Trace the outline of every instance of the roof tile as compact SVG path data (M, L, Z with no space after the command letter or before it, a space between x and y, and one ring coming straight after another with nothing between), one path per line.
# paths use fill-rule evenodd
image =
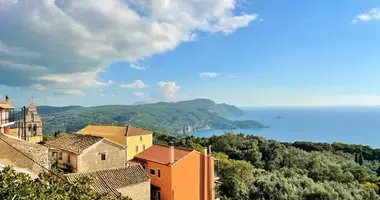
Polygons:
M153 145L144 151L136 155L135 158L141 160L150 161L166 165L170 164L170 151L169 146L159 145ZM174 162L176 162L182 158L186 156L192 152L192 150L187 150L178 148L174 148Z
M73 134L66 134L45 143L46 146L60 149L68 151L79 154L84 150L89 147L103 139L102 137L89 135Z
M146 173L144 169L139 165L130 166L121 168L108 169L96 171L81 173L77 173L69 174L65 175L70 182L74 182L86 176L93 178L93 182L91 186L95 191L101 194L107 193L113 196L118 196L122 195L117 191L117 189L126 187L145 182L150 180L150 177Z

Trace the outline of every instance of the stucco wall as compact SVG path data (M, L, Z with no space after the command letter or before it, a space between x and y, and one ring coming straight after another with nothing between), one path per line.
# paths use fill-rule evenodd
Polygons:
M85 150L78 158L78 172L84 172L102 169L120 167L125 167L125 150L121 147L117 146L110 142L105 140L101 140L101 141ZM106 153L106 159L102 161L101 158L101 153Z
M201 179L202 174L201 171L201 156L199 153L193 152L188 155L175 163L172 167L172 185L173 195L174 195L173 199L188 199L197 200L201 199L201 186L202 188Z
M143 151L143 145L145 145L145 149L147 149L152 146L152 134L148 135L137 136L127 137L128 156L127 157L126 159L129 160L133 159L135 155ZM138 150L136 153L136 146L138 146ZM141 136L141 141L140 139Z
M74 172L77 172L77 167L78 169L77 162L77 155L73 153L66 151L63 150L61 151L62 155L62 159L59 159L59 152L57 156L58 158L59 167L63 169L64 167L65 169L65 164L70 164L74 167L73 168ZM49 152L49 157L52 157L52 152ZM68 161L68 156L70 156L70 163Z
M150 181L147 181L145 182L131 186L117 189L123 196L127 196L133 199L134 200L150 200Z
M145 170L150 177L151 177L151 184L157 187L161 188L161 199L164 200L170 200L171 198L171 168L168 166L160 164L153 162L148 161L145 165ZM155 175L151 175L150 173L150 169L154 169L155 171ZM162 170L161 171L161 177L158 177L158 169Z

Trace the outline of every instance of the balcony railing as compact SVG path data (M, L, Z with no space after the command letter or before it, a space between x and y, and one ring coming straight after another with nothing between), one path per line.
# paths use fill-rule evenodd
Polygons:
M7 119L1 119L0 117L0 124L4 124L12 122L15 122L15 117L10 117Z

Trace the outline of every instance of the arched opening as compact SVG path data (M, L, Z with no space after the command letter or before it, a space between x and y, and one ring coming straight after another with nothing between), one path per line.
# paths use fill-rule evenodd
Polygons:
M37 135L37 126L35 123L33 127L33 131L32 135L35 136Z
M34 122L35 118L33 111L31 114L31 121Z
M32 130L32 125L28 125L28 131L31 132Z

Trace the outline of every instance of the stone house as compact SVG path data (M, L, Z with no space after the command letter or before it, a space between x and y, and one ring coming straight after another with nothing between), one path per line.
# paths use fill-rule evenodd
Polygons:
M79 180L85 176L90 177L93 181L91 187L97 192L101 194L108 194L116 197L121 196L127 196L135 200L150 200L150 178L141 166L142 165L134 165L136 166L131 166L119 168L108 169L89 172L69 174L65 175L70 182L73 182Z
M88 126L77 132L77 134L90 135L100 136L108 139L119 144L123 145L126 149L125 153L126 153L125 157L126 161L133 159L135 155L142 152L147 149L153 145L153 135L152 131L146 129L134 127L130 125L121 126L117 125L88 125Z
M55 160L57 167L67 172L85 172L103 169L122 167L125 167L125 148L119 144L102 137L96 136L76 134L65 134L45 143L46 146L50 148L49 153L50 160Z

